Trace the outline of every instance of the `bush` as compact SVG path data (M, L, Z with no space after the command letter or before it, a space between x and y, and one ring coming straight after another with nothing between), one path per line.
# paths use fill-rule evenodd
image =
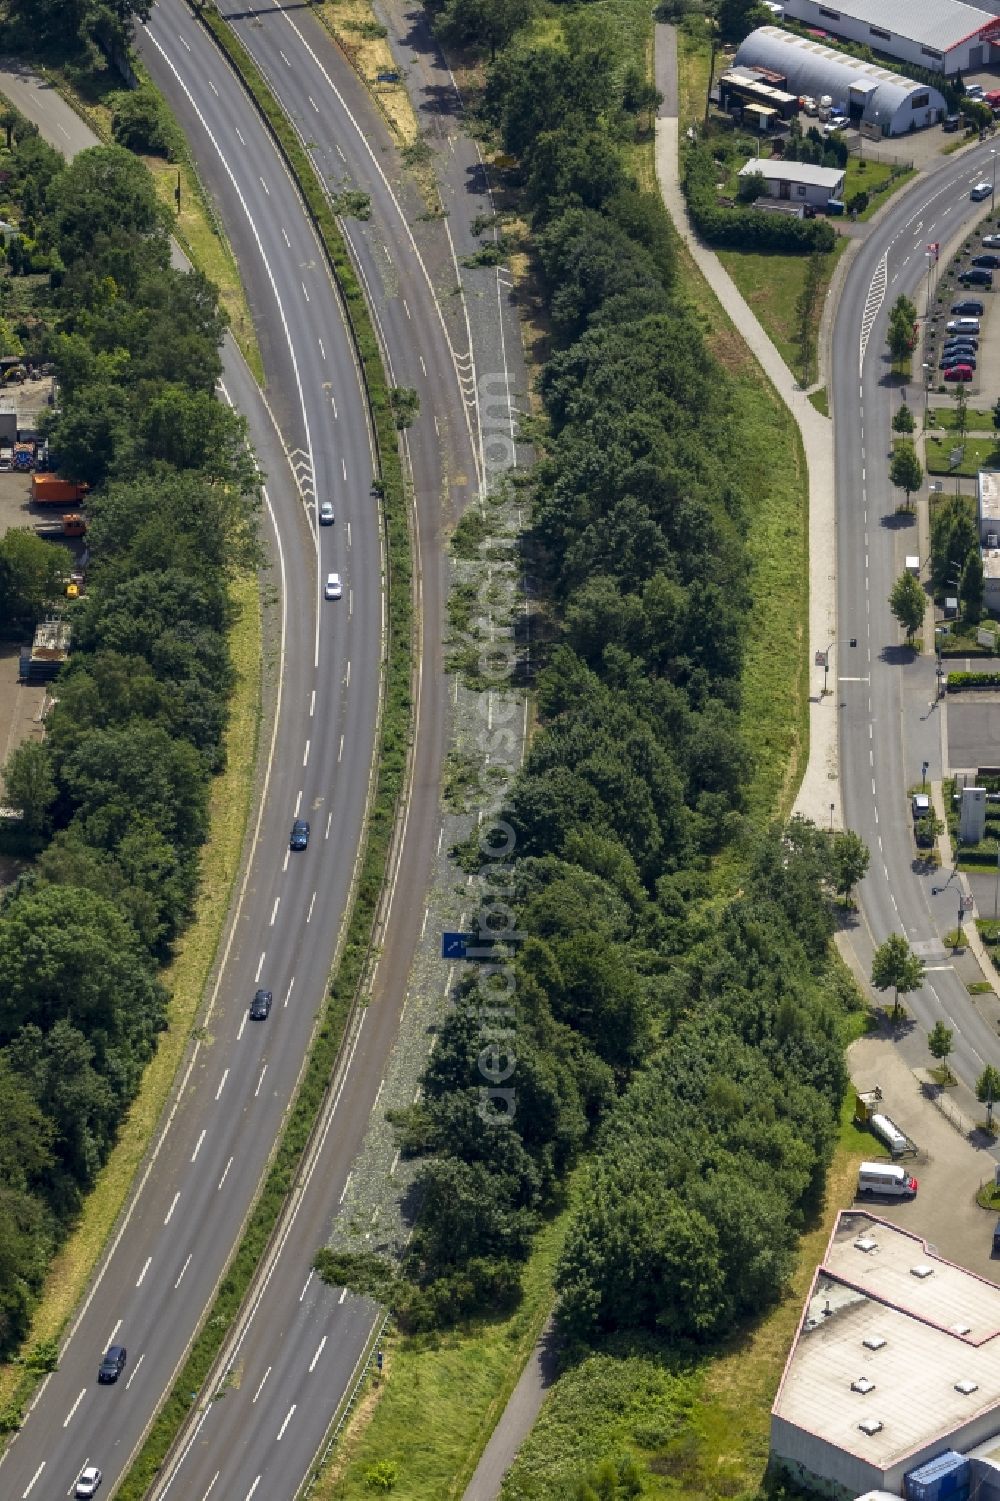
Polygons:
M387 1493L394 1489L398 1476L398 1466L393 1462L386 1460L380 1460L366 1469L364 1476L364 1483L367 1488L376 1492Z
M176 130L158 94L151 86L143 85L133 90L120 92L111 96L112 118L112 135L118 144L135 152L161 156L170 161L177 160L180 146Z
M734 209L719 205L716 186L716 170L711 153L705 146L696 143L686 146L682 174L683 187L692 219L700 232L709 244L751 251L779 251L805 255L832 250L836 243L836 234L828 221L820 219L801 220L785 214L769 213L754 209Z

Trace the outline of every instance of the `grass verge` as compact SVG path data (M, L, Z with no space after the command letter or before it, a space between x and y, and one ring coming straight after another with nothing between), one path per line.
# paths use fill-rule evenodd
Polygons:
M222 1282L179 1375L118 1493L119 1501L140 1501L160 1467L207 1377L238 1312L285 1203L327 1089L348 1020L370 956L371 937L394 830L398 800L404 784L411 725L412 609L408 505L386 380L371 318L339 227L309 160L251 58L216 12L202 10L199 16L232 62L289 163L337 278L363 371L379 455L388 576L387 641L377 779L367 824L365 849L351 913L327 1003L315 1033L291 1110L264 1182Z
M801 360L797 339L798 320L796 306L805 285L809 263L808 256L774 253L757 253L721 249L716 254L792 372L801 376ZM848 242L841 236L835 248L825 259L824 273L815 296L811 322L811 357L807 380L815 377L815 352L825 297L838 261Z
M954 407L929 407L925 425L926 429L939 428L947 432L956 430L958 413ZM993 411L969 408L966 414L966 434L980 432L993 435ZM994 442L1000 442L1000 434L994 436Z
M748 811L753 822L764 823L789 811L808 758L808 482L804 455L796 423L705 281L687 250L679 250L681 277L687 296L707 325L706 343L731 378L734 401L733 431L745 460L746 538L751 564L754 601L748 628L743 676L743 731L755 761L755 772L748 790Z
M699 30L699 17L692 17L677 28L677 59L679 127L682 132L689 125L704 120L712 63L711 43L702 19Z
M401 144L408 145L416 141L420 133L416 116L390 46L386 28L377 18L369 0L326 0L312 9L333 37L371 94L378 108ZM398 82L379 81L379 75L396 74Z
M240 578L231 589L234 617L229 639L236 681L225 736L226 769L211 785L211 828L200 859L201 882L197 919L186 933L179 954L161 977L171 995L168 1022L113 1150L85 1201L78 1224L53 1261L24 1348L59 1338L84 1291L120 1213L159 1120L188 1042L217 949L239 864L253 779L259 725L261 640L259 598L256 575ZM37 1378L26 1375L22 1367L11 1364L0 1367L0 1409L21 1410Z
M397 1467L397 1479L392 1494L401 1501L457 1501L462 1495L480 1454L507 1402L551 1309L553 1276L572 1211L572 1184L567 1208L545 1225L524 1268L522 1302L511 1316L432 1336L404 1337L394 1334L386 1347L386 1382L373 1394L377 1400L362 1405L346 1437L311 1492L310 1501L361 1501L373 1494L366 1478L372 1466L381 1460Z
M826 417L830 417L828 390L824 387L819 390L810 393L808 398L810 402L819 413Z

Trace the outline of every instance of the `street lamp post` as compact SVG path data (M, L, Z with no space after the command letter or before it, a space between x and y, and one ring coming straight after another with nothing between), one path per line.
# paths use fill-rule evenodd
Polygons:
M992 168L992 199L995 204L996 188L996 171L997 151L991 148Z
M994 910L994 920L996 921L1000 915L998 912L998 906L1000 906L1000 838L997 839L997 863L995 879Z
M924 381L924 391L925 395L924 406L924 428L927 429L927 421L929 394L929 390L931 379L932 364L927 361L923 361Z

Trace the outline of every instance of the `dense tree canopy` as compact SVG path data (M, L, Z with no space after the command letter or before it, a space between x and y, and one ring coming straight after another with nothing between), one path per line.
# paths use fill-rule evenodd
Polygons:
M31 293L31 315L17 329L29 355L58 367L60 406L50 419L50 445L62 475L94 486L87 498L89 559L85 595L71 610L73 649L42 739L21 745L5 767L6 800L21 812L24 837L38 858L0 904L0 1205L6 1227L0 1250L0 1352L7 1353L22 1335L49 1256L109 1151L164 1021L167 1000L156 971L192 914L198 879L198 850L206 834L209 776L221 766L229 687L227 582L235 570L256 563L257 476L241 421L213 399L224 322L213 287L201 276L172 269L164 220L144 166L120 147L87 150L64 168L15 113L6 160L9 193L34 222L35 243L52 270ZM9 622L32 618L60 589L66 557L57 546L16 530L0 540L0 607ZM63 20L112 16L112 6L58 6Z

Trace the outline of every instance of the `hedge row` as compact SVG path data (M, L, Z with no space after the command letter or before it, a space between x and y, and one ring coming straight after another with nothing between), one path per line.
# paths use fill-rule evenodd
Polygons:
M957 671L947 673L947 692L959 691L963 689L988 688L1000 687L1000 672Z
M329 1001L311 1048L302 1082L262 1191L248 1221L239 1246L183 1368L117 1494L120 1501L141 1501L190 1411L231 1328L283 1208L322 1103L341 1046L344 1030L364 975L404 777L411 730L412 617L410 537L402 468L387 384L371 319L340 229L310 161L251 57L214 10L196 12L229 58L285 155L327 252L343 298L364 375L378 448L388 569L387 658L384 668L384 698L376 791L368 822L365 853L345 943L331 984Z
M718 204L717 171L710 149L699 143L690 143L684 149L682 183L690 215L699 232L708 244L751 251L780 251L802 254L831 251L836 243L836 233L825 219L799 219L785 213L770 213L750 208L728 208Z

